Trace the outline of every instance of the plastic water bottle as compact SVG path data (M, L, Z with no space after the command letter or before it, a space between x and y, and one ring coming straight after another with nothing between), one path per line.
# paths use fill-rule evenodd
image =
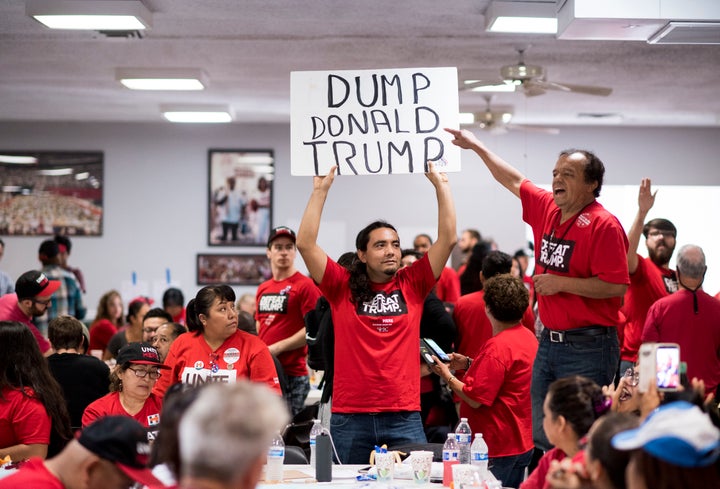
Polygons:
M444 444L442 453L443 463L443 486L451 487L450 486L453 480L452 470L452 466L459 463L459 454L458 447L454 433L449 433L447 439Z
M474 465L479 466L483 477L487 473L488 467L488 447L483 437L482 433L476 433L471 448L471 464Z
M459 457L459 462L462 464L466 464L470 463L470 456L472 437L472 432L467 418L461 418L455 430L455 437L458 445Z
M281 435L278 433L274 437L268 450L266 472L266 476L265 478L266 482L281 482L283 479L283 466L285 451L285 446Z
M316 463L317 455L316 444L317 436L322 433L323 427L319 419L314 419L313 424L309 433L310 457L310 462L311 468L316 468Z

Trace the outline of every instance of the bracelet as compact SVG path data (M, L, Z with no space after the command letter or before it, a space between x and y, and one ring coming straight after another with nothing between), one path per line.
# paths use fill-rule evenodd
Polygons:
M446 382L448 386L449 387L451 383L452 380L457 380L455 376L452 376L448 378Z
M472 363L472 359L468 356L469 357L466 357L467 362L466 369L467 370L469 369Z

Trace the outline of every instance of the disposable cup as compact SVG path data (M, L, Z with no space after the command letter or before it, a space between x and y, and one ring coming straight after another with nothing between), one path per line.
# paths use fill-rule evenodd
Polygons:
M375 452L375 463L377 474L377 481L392 481L394 472L394 453L389 452L379 453Z
M470 486L479 485L483 481L480 472L480 467L469 464L456 464L452 466L452 472L454 487L456 489L463 489ZM475 474L477 474L477 481Z
M430 451L412 451L410 454L410 458L414 482L418 484L425 484L429 483L434 452Z

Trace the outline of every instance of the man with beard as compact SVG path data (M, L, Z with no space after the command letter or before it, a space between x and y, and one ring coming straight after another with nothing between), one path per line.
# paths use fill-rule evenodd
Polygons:
M53 353L50 343L43 336L31 320L44 314L50 305L51 297L61 285L60 281L50 280L40 271L32 270L22 274L15 283L15 294L6 294L0 298L0 321L16 321L26 325L34 335L41 351L46 356Z
M641 336L649 308L657 300L678 290L677 274L669 268L669 262L676 244L676 227L667 219L653 219L643 224L649 210L653 207L656 194L651 191L651 180L646 178L641 181L638 198L638 212L628 233L629 247L627 257L630 280L630 285L625 295L622 311L626 317L626 323L619 329L622 333L621 362L619 371L621 375L637 361L638 350L641 343ZM646 239L648 258L641 257L637 252L641 231Z
M462 261L460 265L457 269L458 276L462 275L466 267L474 246L481 242L482 238L480 232L475 229L465 229L461 234L458 244L458 248L462 253Z

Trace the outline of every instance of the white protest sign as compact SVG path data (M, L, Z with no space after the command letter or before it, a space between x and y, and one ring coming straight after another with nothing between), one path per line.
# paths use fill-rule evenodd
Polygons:
M442 129L446 127L457 128L459 124L457 69L445 67L369 70L291 72L291 175L325 175L333 165L338 165L337 174L350 175L421 173L427 172L427 160L433 161L442 171L460 171L460 149L451 143L452 136Z

